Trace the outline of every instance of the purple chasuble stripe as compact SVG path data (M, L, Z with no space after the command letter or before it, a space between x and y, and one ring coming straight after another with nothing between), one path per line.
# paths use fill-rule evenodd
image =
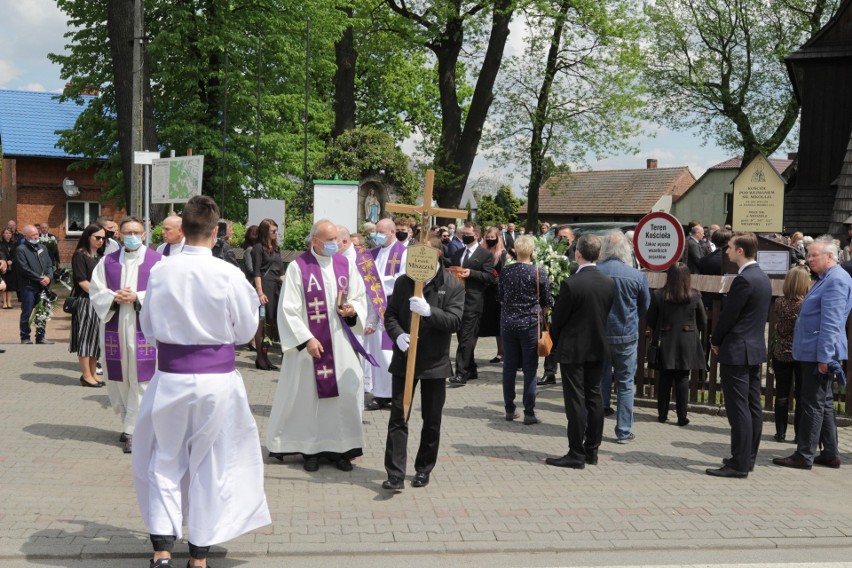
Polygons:
M161 372L180 374L221 374L233 372L235 368L235 344L213 345L179 345L159 342L157 346L158 356L158 367Z
M107 366L108 378L114 381L123 381L123 371L121 365L121 344L118 329L118 311L105 323L104 354ZM136 318L136 333L135 342L136 350L137 382L145 382L151 379L156 371L157 359L157 350L149 344L139 329L138 312ZM121 289L121 276L123 267L120 261L121 249L104 257L104 267L107 287L115 292ZM154 250L146 248L143 260L138 269L137 282L137 291L142 291L146 289L151 267L163 257Z
M387 301L384 290L384 287L379 277L374 258L370 250L363 246L356 246L356 266L364 282L367 296L373 308L379 316L381 321L384 322L385 312L387 305ZM386 331L382 328L382 350L392 350L393 343Z

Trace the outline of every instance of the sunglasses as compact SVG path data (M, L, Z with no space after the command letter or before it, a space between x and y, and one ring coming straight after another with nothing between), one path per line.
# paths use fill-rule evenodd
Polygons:
M93 236L94 239L101 241L102 241L106 238L103 236Z

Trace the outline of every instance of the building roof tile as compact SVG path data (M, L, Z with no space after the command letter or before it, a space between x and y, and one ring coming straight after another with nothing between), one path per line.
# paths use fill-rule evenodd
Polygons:
M8 157L19 156L32 156L66 158L77 158L82 156L71 155L57 145L59 138L57 131L73 129L79 115L94 97L90 96L83 96L83 104L79 105L74 100L60 101L55 93L6 90L0 90L0 141L3 155Z

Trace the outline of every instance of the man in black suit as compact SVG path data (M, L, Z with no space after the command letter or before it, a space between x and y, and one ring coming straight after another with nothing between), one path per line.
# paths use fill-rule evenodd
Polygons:
M516 238L515 227L515 223L509 223L506 230L502 231L502 235L505 249L511 254L513 258L515 257L514 248L514 243Z
M457 335L458 341L455 376L450 379L450 387L463 386L469 380L476 379L478 375L474 355L480 321L484 305L484 290L495 281L493 254L478 245L479 233L477 226L471 222L466 222L457 232L465 246L453 255L450 266L463 268L460 275L465 285L465 302L463 319Z
M595 266L601 247L601 239L593 235L583 235L576 242L575 258L579 265L576 273L563 281L553 312L550 332L555 345L562 376L564 404L568 421L567 432L570 451L560 458L547 458L546 463L553 466L581 469L587 464L596 464L603 429L604 415L600 388L603 372L603 363L608 354L606 327L607 318L615 297L615 283Z
M752 233L737 232L728 240L727 257L739 267L739 273L732 283L711 338L711 348L718 358L726 412L731 429L731 443L732 457L724 461L723 467L705 470L707 474L719 477L745 478L754 467L762 431L762 422L760 365L768 359L764 334L772 295L770 280L755 262L758 244L757 237Z
M385 315L385 329L394 342L393 355L389 368L392 378L392 399L385 453L385 467L389 478L381 485L385 489L399 491L403 489L407 457L408 426L403 413L403 401L411 316L412 311L421 315L414 377L415 385L420 384L422 421L420 444L414 463L416 472L411 487L425 487L430 482L430 476L438 457L442 411L446 396L446 378L453 374L449 354L451 335L460 328L464 311L464 286L439 266L436 276L425 284L422 298L414 297L414 282L404 274L396 282Z
M726 253L725 249L732 235L732 231L725 229L716 229L712 235L711 240L716 248L713 252L703 257L699 260L699 274L704 275L708 275L719 276L723 275L723 257ZM721 299L723 295L713 292L701 292L703 303L708 312L712 309L712 304L715 299Z
M704 251L701 245L701 241L704 237L703 227L699 224L696 224L690 228L690 234L687 240L687 266L691 274L699 274L699 262L704 255Z

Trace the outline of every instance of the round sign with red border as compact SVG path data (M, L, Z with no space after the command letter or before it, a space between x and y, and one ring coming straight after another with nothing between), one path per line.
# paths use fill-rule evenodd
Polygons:
M654 212L647 215L640 220L635 229L633 242L634 252L639 263L650 270L657 271L664 271L674 264L681 258L685 245L685 236L682 226L674 216L664 212Z

